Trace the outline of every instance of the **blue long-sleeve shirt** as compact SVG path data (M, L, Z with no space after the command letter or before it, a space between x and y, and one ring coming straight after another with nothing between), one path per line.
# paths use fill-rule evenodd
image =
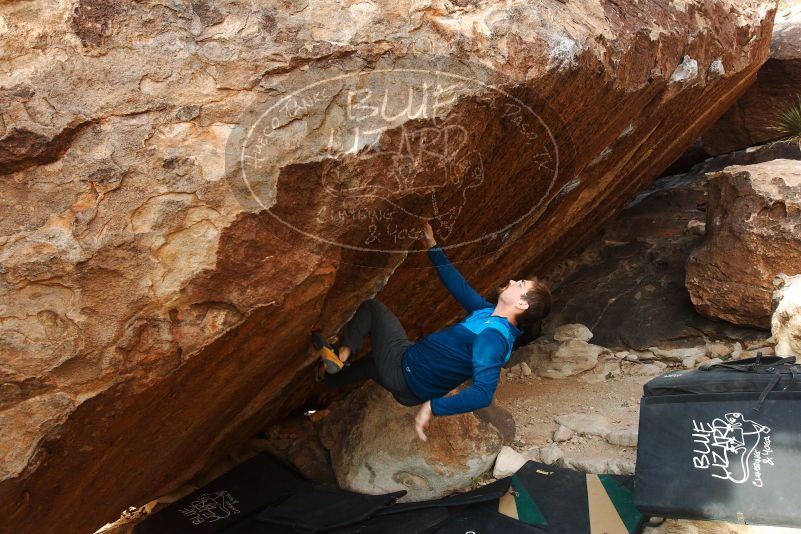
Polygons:
M455 267L450 263L440 246L430 248L428 254L442 282L453 296L469 314L465 319L458 323L429 335L407 348L403 361L404 374L410 391L421 400L431 400L432 413L439 416L450 415L472 411L489 405L496 390L501 368L508 360L516 337L522 333L504 317L491 315L495 307L479 295L465 280ZM471 378L472 384L455 395L448 397L443 396L466 380Z

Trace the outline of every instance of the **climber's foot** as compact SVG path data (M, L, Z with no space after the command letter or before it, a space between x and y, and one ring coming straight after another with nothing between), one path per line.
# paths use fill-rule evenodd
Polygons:
M312 332L312 343L322 361L322 365L325 373L334 374L342 370L345 364L340 358L336 347L325 338L319 331Z

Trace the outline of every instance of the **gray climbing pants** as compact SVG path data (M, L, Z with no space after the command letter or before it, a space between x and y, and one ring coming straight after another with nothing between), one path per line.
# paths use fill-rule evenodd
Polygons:
M370 299L361 303L353 317L348 321L343 330L340 345L348 346L351 350L351 355L355 356L362 349L364 338L369 335L371 343L371 352L335 374L327 374L325 381L329 387L339 388L368 379L372 379L390 392L399 403L408 406L418 405L423 402L413 395L409 389L403 373L402 361L407 347L413 344L399 320L385 304L376 299Z

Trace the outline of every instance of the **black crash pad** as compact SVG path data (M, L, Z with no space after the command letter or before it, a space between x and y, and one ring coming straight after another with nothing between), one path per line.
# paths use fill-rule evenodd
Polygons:
M260 454L150 517L135 527L134 534L291 534L301 532L324 532L328 534L462 534L471 531L477 534L522 534L541 532L568 534L591 534L593 510L615 510L627 534L640 532L643 517L633 507L631 492L634 477L585 474L529 461L513 476L468 492L430 501L411 503L394 503L404 492L376 496L352 493L333 486L314 484L268 454ZM515 517L499 513L499 501L502 497L504 512ZM600 523L601 530L606 529L605 523Z
M213 534L218 533L273 504L283 501L301 488L310 487L310 483L275 458L267 454L259 454L212 481L204 487L186 496L146 519L134 528L135 534Z
M439 507L397 513L390 515L379 515L359 523L334 530L326 530L325 534L420 534L433 533L436 528L446 522L452 516L450 508ZM254 517L225 531L224 534L297 534L296 530L291 527L260 522Z
M395 504L378 512L379 515L386 515L415 510L420 510L428 508L445 507L452 508L491 501L496 502L507 492L512 478L507 477L470 491L456 494L433 500Z
M529 461L512 476L512 496L510 510L523 522L540 527L545 531L562 534L634 534L642 531L644 516L634 507L633 490L633 475L595 475L535 462Z
M464 534L470 532L474 534L539 534L547 531L535 526L528 525L498 512L498 504L496 500L485 503L471 505L455 515L433 532L437 534ZM584 534L579 531L571 534Z
M257 520L262 522L290 526L299 531L314 532L333 529L364 521L373 516L380 510L392 504L399 498L405 496L406 490L382 495L366 495L346 491L341 488L318 485L293 494L283 501L268 507L257 515Z

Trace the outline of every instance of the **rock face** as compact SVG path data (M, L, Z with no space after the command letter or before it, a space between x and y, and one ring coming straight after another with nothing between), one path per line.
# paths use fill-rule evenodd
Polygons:
M444 325L458 314L431 272L416 270L428 260L412 253L420 218L434 218L440 240L461 246L450 251L453 260L481 259L460 267L477 289L485 292L513 273L548 268L582 245L732 104L768 56L775 4L774 0L723 0L644 4L630 0L536 4L521 2L335 4L302 0L296 3L174 2L79 0L57 3L36 0L0 4L3 44L0 57L0 340L0 513L6 529L16 532L89 532L131 507L173 490L215 458L316 395L306 337L314 327L334 332L365 298L371 297L390 279L380 297L394 307L413 337ZM409 66L424 64L423 77L443 70L431 59L444 57L459 67L460 80L499 83L419 84L440 90L421 114L398 105L382 109L363 89L404 90Z
M778 135L771 127L776 125L776 115L794 102L801 86L801 5L778 11L775 21L770 57L756 75L755 81L728 111L708 130L702 136L704 150L713 155L725 153L777 139Z
M705 240L708 174L732 165L749 165L781 158L801 160L801 151L795 143L776 143L712 158L694 167L685 174L661 178L646 189L580 253L572 255L546 275L556 296L552 310L542 329L548 334L567 322L579 322L589 326L593 334L593 343L617 350L626 349L647 350L653 346L679 349L703 345L707 339L717 340L726 339L736 340L764 338L765 334L761 331L709 319L696 313L685 285L685 265L691 252Z
M793 275L801 273L801 164L794 160L779 159L752 165L729 167L710 176L709 200L706 221L706 240L688 257L686 269L686 284L695 307L702 315L744 325L770 329L772 280L780 273Z
M414 430L414 419L418 409L400 406L390 394L378 386L371 384L356 391L347 398L344 404L322 421L321 436L323 444L330 450L332 462L338 485L343 488L362 493L377 494L403 490L408 491L403 501L415 501L432 499L469 487L473 479L491 468L504 443L510 443L514 438L514 424L510 414L496 405L477 412L433 419L427 432L428 442L421 442Z
M774 311L771 321L771 327L773 338L776 344L775 353L781 356L795 356L801 361L801 276L791 277L781 275L774 282L776 288L772 296Z

